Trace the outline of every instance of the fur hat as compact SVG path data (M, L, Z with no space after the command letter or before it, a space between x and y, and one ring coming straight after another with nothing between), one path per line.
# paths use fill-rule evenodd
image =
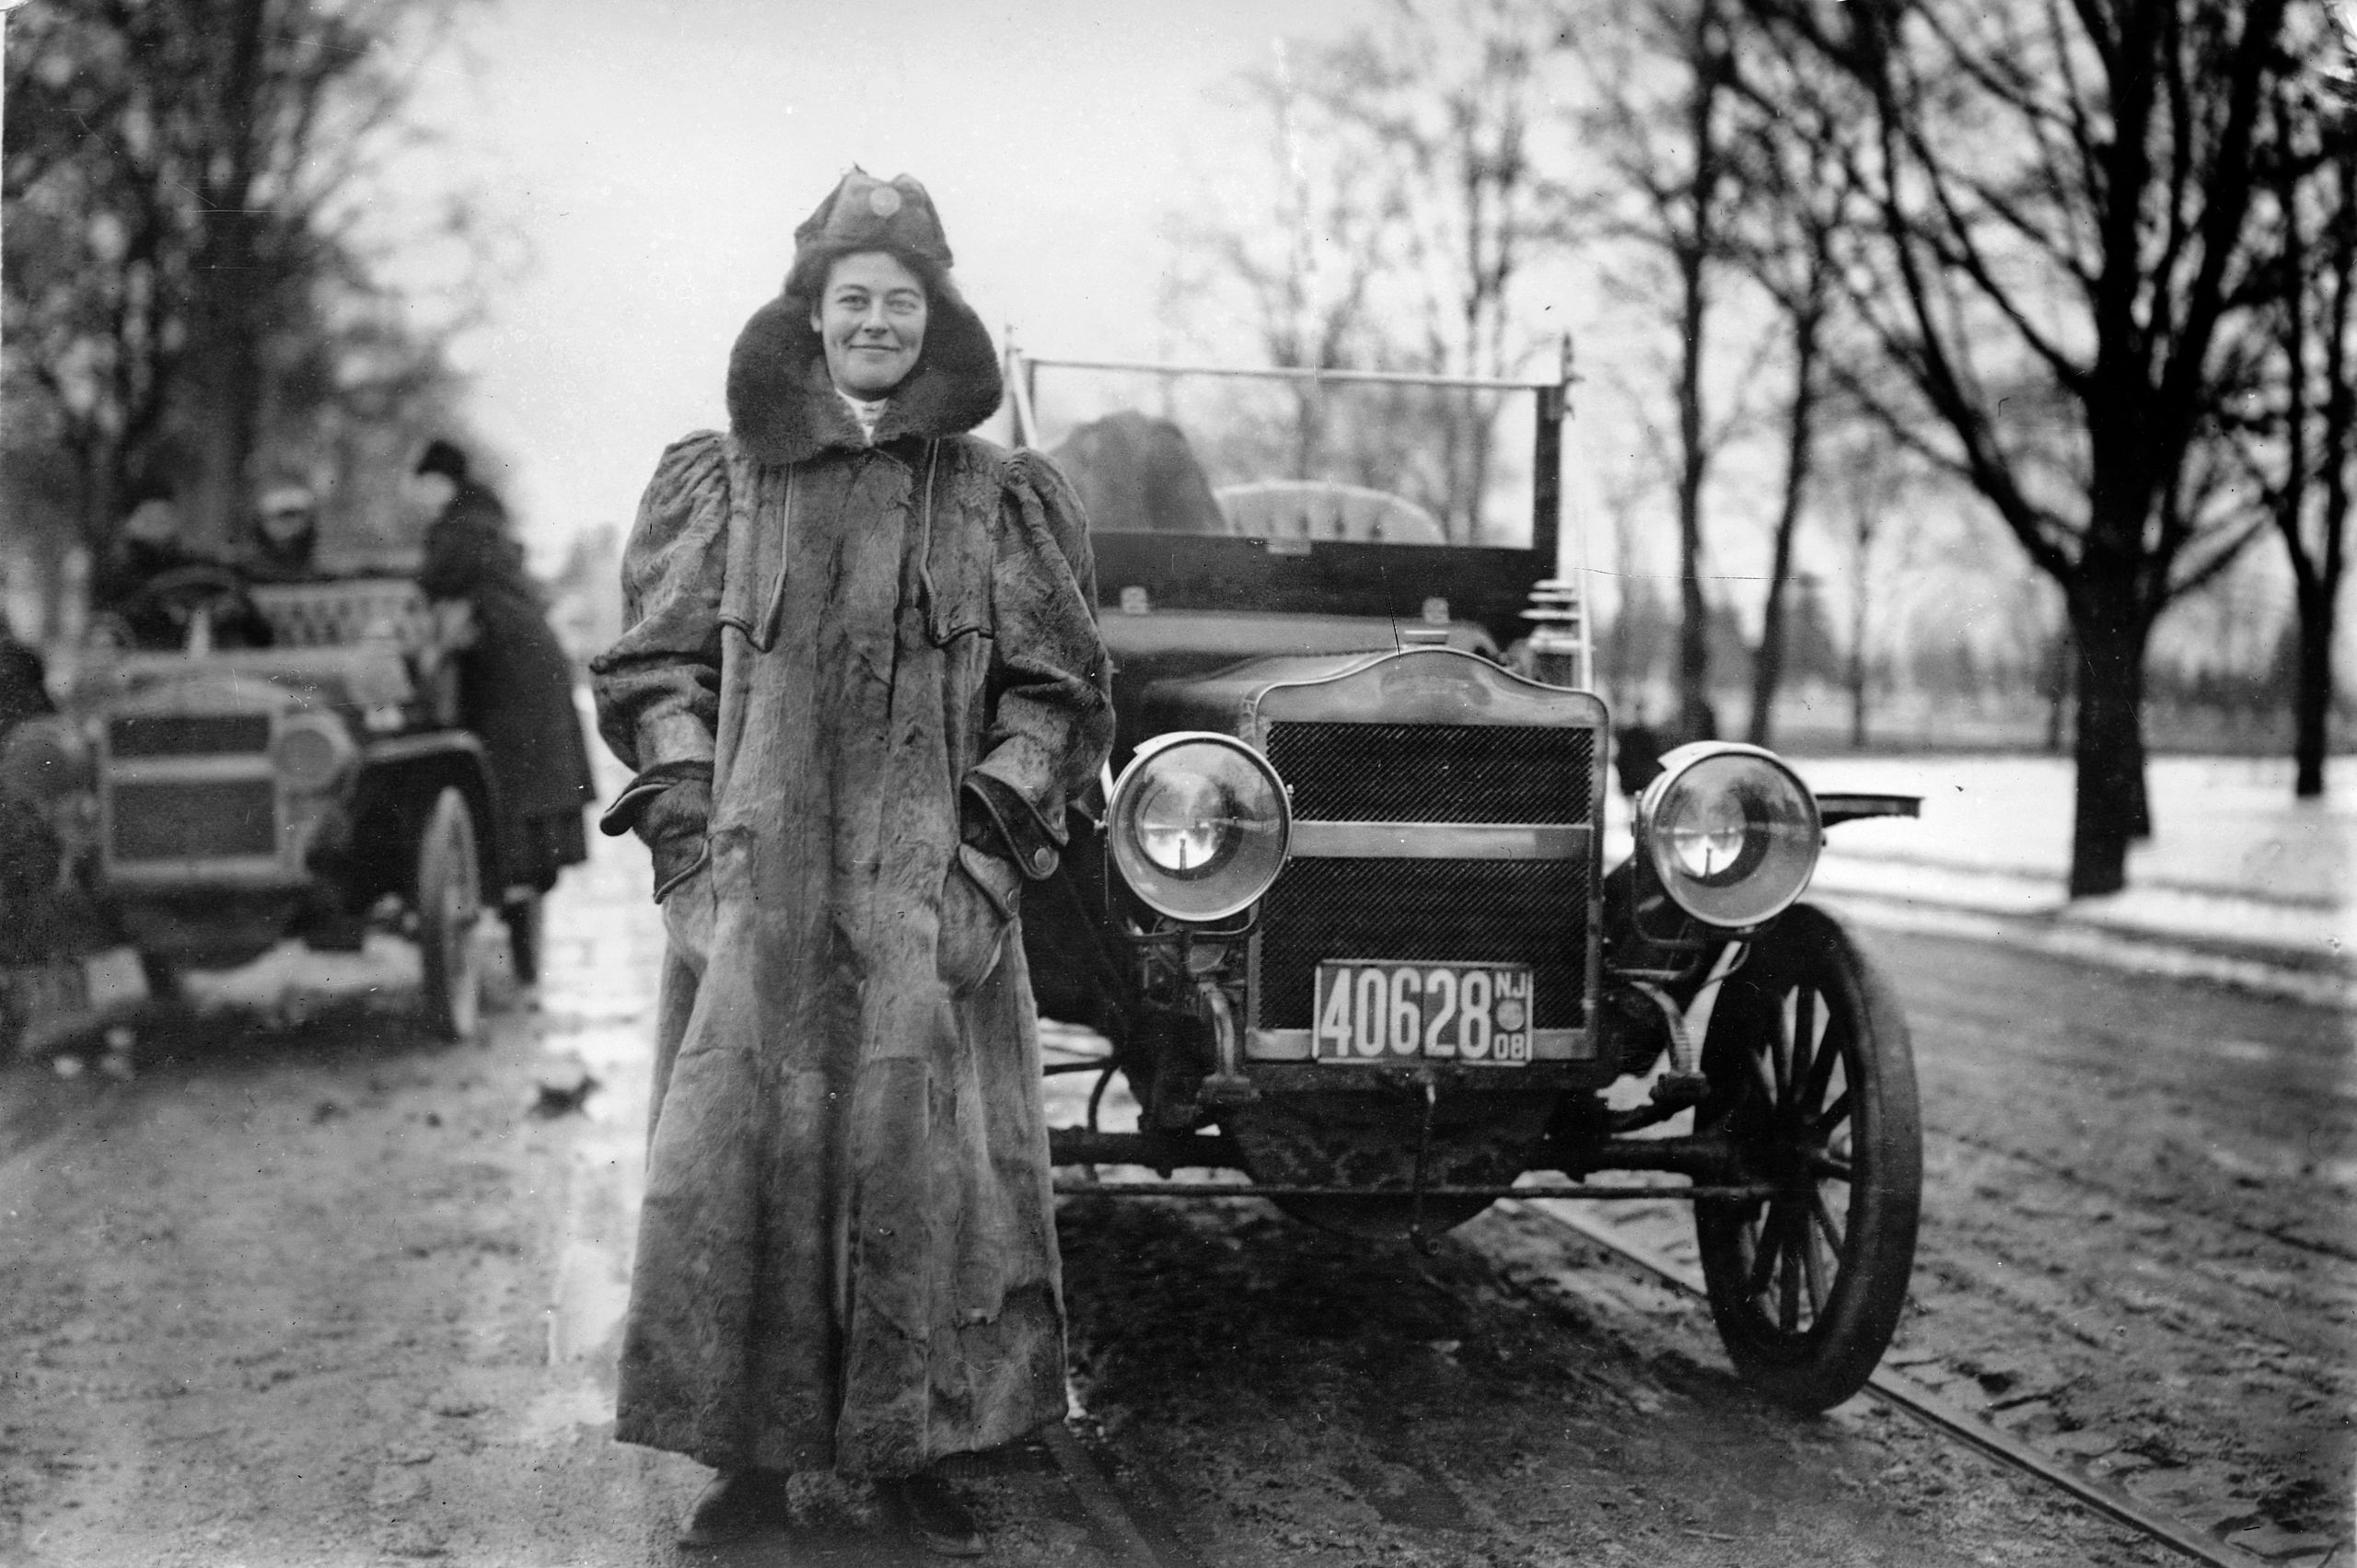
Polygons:
M819 335L811 324L814 304L834 259L875 250L893 255L918 275L927 291L928 322L919 363L894 393L873 438L879 444L908 435L938 437L970 431L996 410L1003 391L997 355L986 330L947 274L952 254L930 196L917 180L903 174L886 183L854 167L795 232L796 254L780 296L751 317L732 349L726 390L732 434L754 458L769 464L804 461L830 447L865 446L866 437L834 392Z
M842 255L864 250L880 250L921 258L941 271L953 265L953 257L933 202L921 183L905 173L882 182L855 165L795 232L797 263L806 252L823 248Z

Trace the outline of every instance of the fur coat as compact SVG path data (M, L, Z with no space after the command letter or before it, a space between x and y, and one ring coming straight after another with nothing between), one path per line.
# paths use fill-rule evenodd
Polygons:
M1007 888L977 898L960 802L980 783L1028 819L1025 830L1061 843L1065 801L1097 773L1110 739L1108 662L1094 623L1093 563L1078 499L1047 459L964 435L996 406L1000 380L986 335L954 296L935 302L924 359L885 412L871 447L833 391L807 316L784 300L753 318L735 349L728 379L731 433L691 435L662 456L624 554L625 634L594 667L603 734L641 778L615 809L709 762L712 792L703 865L673 878L668 899L713 899L711 952L701 971L675 947L666 962L647 1181L621 1365L617 1437L683 1453L713 1466L908 1475L946 1455L999 1446L1063 1414L1062 1313L1033 1002ZM944 974L947 953L999 935L987 978ZM1052 868L1045 845L1024 875Z

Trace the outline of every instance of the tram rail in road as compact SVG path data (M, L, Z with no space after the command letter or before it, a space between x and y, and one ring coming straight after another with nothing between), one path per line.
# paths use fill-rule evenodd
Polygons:
M2122 1490L2075 1470L2003 1430L1980 1420L1895 1371L1884 1367L1872 1374L1867 1388L1874 1396L1950 1437L2068 1494L2096 1512L2141 1532L2195 1561L2219 1568L2265 1568L2263 1560L2146 1506ZM1699 1299L1707 1296L1701 1281L1692 1272L1584 1216L1548 1203L1514 1201L1507 1206L1543 1219L1636 1266L1682 1293Z
M1043 1441L1071 1491L1080 1502L1116 1568L1203 1568L1199 1560L1109 1477L1090 1446L1062 1423L1046 1428Z

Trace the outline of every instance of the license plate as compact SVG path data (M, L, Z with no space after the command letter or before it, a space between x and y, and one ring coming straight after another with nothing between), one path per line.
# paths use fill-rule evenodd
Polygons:
M1358 962L1322 962L1316 970L1315 1059L1336 1063L1374 1064L1410 1059L1518 1066L1532 1059L1533 973L1527 966Z

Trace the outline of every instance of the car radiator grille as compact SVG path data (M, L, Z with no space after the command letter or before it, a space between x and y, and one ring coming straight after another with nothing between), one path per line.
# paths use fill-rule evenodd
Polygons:
M275 785L269 778L250 780L117 783L112 788L110 849L116 861L127 862L269 856L276 851Z
M1269 726L1266 755L1291 791L1295 817L1313 820L1580 824L1589 819L1595 733L1585 728L1286 722Z
M108 725L108 750L116 759L261 753L269 749L272 726L268 714L139 714L114 717Z
M1530 964L1534 971L1538 1028L1575 1028L1585 1022L1590 854L1567 861L1296 857L1261 905L1258 993L1259 1028L1310 1028L1316 966L1324 960L1382 959ZM1295 819L1579 825L1591 821L1596 733L1588 728L1280 722L1267 730L1267 756L1290 788Z

